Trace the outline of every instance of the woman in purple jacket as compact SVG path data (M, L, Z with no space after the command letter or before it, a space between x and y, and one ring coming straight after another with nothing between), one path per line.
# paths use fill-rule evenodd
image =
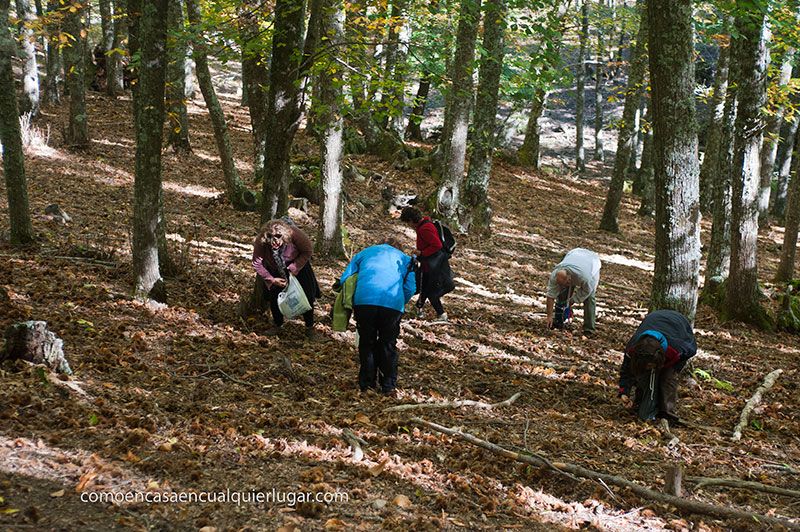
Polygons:
M269 221L262 226L255 240L252 263L260 279L265 283L267 296L269 300L274 326L267 334L276 334L285 320L278 306L278 295L287 285L290 273L296 277L303 289L312 309L303 314L307 336L311 338L314 334L313 305L320 292L310 261L313 249L313 245L307 235L297 227L281 219Z

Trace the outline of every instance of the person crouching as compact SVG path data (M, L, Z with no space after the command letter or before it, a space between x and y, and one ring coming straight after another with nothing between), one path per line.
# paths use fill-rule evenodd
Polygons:
M658 310L647 315L641 323L627 344L620 371L619 384L619 396L625 406L636 410L640 419L645 420L664 418L673 422L679 421L677 413L677 393L679 374L690 358L697 353L697 345L691 325L687 318L678 312L671 310ZM635 389L635 395L631 396L631 391Z

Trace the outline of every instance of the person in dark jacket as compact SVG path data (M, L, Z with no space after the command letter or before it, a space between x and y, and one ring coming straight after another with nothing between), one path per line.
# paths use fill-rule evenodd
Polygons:
M697 351L697 344L690 322L681 313L671 310L658 310L647 315L626 345L623 361L620 369L619 386L619 395L625 407L637 409L639 419L650 420L657 418L665 418L670 421L678 421L677 410L677 391L679 374L688 361ZM631 400L631 393L634 388L636 393Z
M359 385L362 392L375 388L379 382L382 394L391 394L395 390L397 381L398 356L396 344L400 329L400 323L405 306L416 291L416 282L411 266L412 258L401 251L396 241L388 238L385 243L368 247L355 255L343 273L339 282L343 287L351 276L358 274L353 300L353 308L359 339L358 346L360 362Z
M320 293L318 284L310 262L313 246L307 235L296 226L282 219L268 221L262 226L255 240L252 261L253 266L259 277L265 284L274 326L267 334L277 334L285 319L278 306L278 295L287 285L290 273L297 278L312 308L303 314L307 337L314 338L314 317L313 310L314 302Z
M425 301L429 300L437 315L435 322L447 322L448 318L441 301L441 297L454 289L453 277L447 254L443 249L443 245L437 229L431 218L427 216L423 216L420 210L414 207L405 207L401 212L400 220L416 231L416 248L414 253L420 261L419 290L420 294L416 304L418 316L422 316Z

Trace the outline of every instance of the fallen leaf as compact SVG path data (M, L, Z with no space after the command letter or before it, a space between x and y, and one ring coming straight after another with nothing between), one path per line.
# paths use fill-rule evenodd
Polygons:
M392 501L393 504L403 509L407 509L412 507L412 503L409 498L404 495L400 494L395 497Z
M97 475L98 474L95 470L90 470L85 473L80 477L79 482L75 489L76 492L83 492L86 488Z
M324 526L325 530L342 530L347 526L345 522L339 519L332 518L327 520Z
M205 526L201 528L200 527L199 532L217 532L217 528L213 526Z
M354 418L355 422L367 425L371 424L371 422L370 418L362 413L358 413Z
M61 497L62 497L65 495L65 491L66 490L62 489L55 492L51 493L50 492L50 497L56 498Z
M369 473L373 476L377 476L381 474L381 473L385 468L388 462L388 459L385 459L373 466L368 469Z

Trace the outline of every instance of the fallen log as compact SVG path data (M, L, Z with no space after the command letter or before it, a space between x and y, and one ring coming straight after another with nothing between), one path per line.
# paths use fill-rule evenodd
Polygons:
M736 479L686 476L684 480L696 484L695 489L708 486L718 486L747 489L791 497L800 499L800 491L783 488L752 481L747 481Z
M625 478L598 472L577 465L561 462L552 462L541 456L534 453L529 454L520 454L460 430L439 425L414 416L411 421L439 432L462 440L513 460L541 467L547 463L551 463L555 471L563 474L567 473L579 477L602 482L622 488L627 488L637 495L643 498L671 505L688 513L708 515L720 518L742 519L756 522L761 524L765 523L774 526L781 526L794 530L800 530L800 523L783 518L768 516L737 509L682 498L666 494L647 488Z
M468 400L461 400L433 403L419 403L398 405L384 409L384 412L392 412L405 411L415 409L437 409L458 408L466 406L489 410L505 406L509 406L513 403L522 395L520 391L504 401L492 404L480 401Z
M765 392L771 389L777 379L783 371L782 369L777 369L768 374L761 385L747 402L740 415L739 423L735 427L731 438L733 442L741 440L742 432L747 425L749 417L753 409L761 402L762 396Z

